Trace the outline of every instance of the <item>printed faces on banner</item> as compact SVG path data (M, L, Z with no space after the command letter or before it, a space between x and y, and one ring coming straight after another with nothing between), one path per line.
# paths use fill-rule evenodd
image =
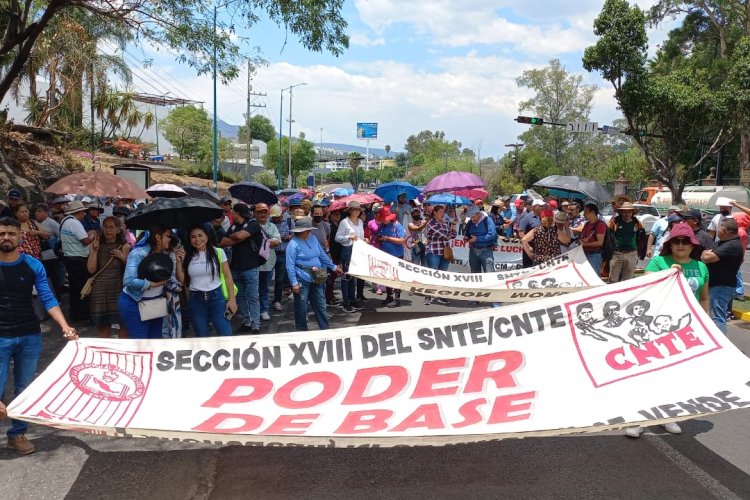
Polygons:
M588 298L565 303L570 327L574 342L586 373L595 387L601 387L669 367L720 349L721 345L714 336L715 328L712 324L706 324L696 312L697 302L691 296L692 292L681 279L666 295L658 288L645 291L643 287L627 288L612 292L604 292ZM669 308L663 305L664 301L669 301ZM669 280L671 276L666 276L662 281Z
M77 351L66 377L59 378L42 397L49 402L38 412L37 417L73 423L92 424L111 426L126 426L135 415L141 403L152 374L152 353L140 353L124 352L88 346Z

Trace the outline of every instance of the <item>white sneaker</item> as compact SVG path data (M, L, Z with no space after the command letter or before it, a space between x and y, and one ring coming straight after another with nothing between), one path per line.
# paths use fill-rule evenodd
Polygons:
M625 435L632 438L639 438L641 434L642 434L644 430L643 427L631 427L625 429Z
M282 306L280 302L274 302L273 305L274 310L279 311L283 310L282 309Z
M666 431L672 434L681 434L682 431L680 427L677 423L673 422L663 425L663 426Z
M269 313L267 312L263 312L260 314L260 318L265 321L269 321L271 319Z

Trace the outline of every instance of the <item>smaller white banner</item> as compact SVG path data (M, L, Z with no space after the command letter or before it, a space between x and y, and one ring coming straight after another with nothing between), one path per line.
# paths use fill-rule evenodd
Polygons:
M528 300L563 295L589 287L600 286L604 284L587 260L582 249L578 248L536 267L513 271L489 273L456 273L431 269L414 264L390 255L361 241L355 241L349 271L351 275L389 287L429 296L488 302L523 302Z

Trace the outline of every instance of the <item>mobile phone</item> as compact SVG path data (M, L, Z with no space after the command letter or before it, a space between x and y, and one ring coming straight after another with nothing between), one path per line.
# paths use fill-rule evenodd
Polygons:
M234 314L234 313L230 311L232 310L226 309L224 315L225 319L230 320L233 318Z

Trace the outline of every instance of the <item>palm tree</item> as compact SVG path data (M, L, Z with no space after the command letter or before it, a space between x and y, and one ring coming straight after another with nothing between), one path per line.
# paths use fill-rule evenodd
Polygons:
M385 145L385 150L388 158L391 150L391 146L389 145Z

